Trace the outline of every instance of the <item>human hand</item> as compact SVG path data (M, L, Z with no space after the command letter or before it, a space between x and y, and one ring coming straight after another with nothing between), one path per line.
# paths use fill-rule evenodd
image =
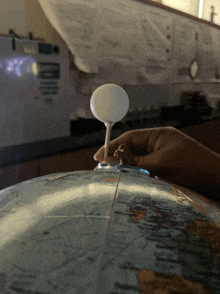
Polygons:
M204 195L210 196L215 194L218 188L220 165L220 156L204 146L192 138L186 135L180 131L172 127L158 127L160 128L143 129L131 131L125 133L116 139L110 142L109 149L109 155L104 162L119 164L119 160L113 156L114 152L118 149L119 145L125 144L127 149L123 158L123 164L146 169L153 175L184 187L189 188ZM104 152L104 145L94 156L95 161L103 162ZM217 183L213 186L213 181Z

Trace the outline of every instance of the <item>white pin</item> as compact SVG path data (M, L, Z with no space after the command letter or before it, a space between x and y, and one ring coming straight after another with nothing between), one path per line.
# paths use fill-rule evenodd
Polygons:
M90 102L90 107L93 114L96 118L104 123L106 127L105 147L104 156L104 163L108 154L110 138L111 133L111 129L115 122L120 121L127 113L129 106L129 99L127 93L120 87L116 85L112 84L103 85L96 89L92 95Z

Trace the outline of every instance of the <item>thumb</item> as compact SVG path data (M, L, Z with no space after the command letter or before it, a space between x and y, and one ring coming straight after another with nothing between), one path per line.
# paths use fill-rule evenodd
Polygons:
M136 160L137 164L137 168L138 167L148 170L150 172L151 176L156 176L160 178L161 179L170 181L179 185L183 185L180 178L181 169L178 168L178 164L176 161L169 158L163 156L163 152L157 151L159 152L152 153L148 155L144 156L139 156Z
M136 165L137 167L142 168L147 170L153 174L155 174L162 170L164 168L161 166L160 155L157 154L159 153L152 153L147 155L141 156L137 156L135 157Z
M104 146L102 147L95 153L93 157L95 161L99 161L99 162L103 160L104 154Z

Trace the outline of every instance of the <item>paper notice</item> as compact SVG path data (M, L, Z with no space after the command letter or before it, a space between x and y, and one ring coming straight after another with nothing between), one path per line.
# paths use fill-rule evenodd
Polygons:
M214 65L214 42L212 32L213 28L206 24L200 24L198 31L199 38L198 41L196 49L196 56L197 54L199 61L200 59L200 76L201 82L209 82L213 80L214 78L214 70L215 72Z
M114 0L109 1L97 0L89 2L82 0L39 0L44 11L49 20L65 41L74 56L74 60L78 68L83 71L97 73L97 78L100 82L104 76L99 73L105 73L107 78L111 81L120 77L119 83L127 83L136 84L138 79L144 81L150 81L156 83L160 83L167 80L168 75L166 71L169 67L169 58L171 43L171 20L164 11L144 14L140 11L141 2L129 0L118 1ZM149 72L144 69L150 68ZM145 3L145 7L150 6ZM150 77L152 71L153 78Z
M167 62L170 56L171 42L172 37L171 32L172 27L170 18L169 18L162 13L158 11L159 12L154 12L142 14L141 26L145 41L146 49L145 55L151 60L162 61Z
M209 81L213 75L213 65L214 51L211 27L174 13L152 4L131 0L95 0L91 1L79 0L38 0L48 19L64 40L74 56L74 62L79 69L88 73L96 73L94 80L97 83L115 82L119 84L150 84L193 82L189 76L188 71L191 61L197 58L199 63L199 75L202 81Z
M96 5L82 1L72 0L74 1L46 0L39 0L41 6L44 12L48 19L54 27L62 37L75 57L75 62L79 69L86 72L98 72L98 66L96 60L96 43L97 45L96 36L96 26L97 28L96 20L98 23L98 14Z
M214 47L214 77L215 82L220 82L220 30L216 29L213 29L212 32L213 39L215 40Z
M178 83L179 82L191 82L190 75L189 77L188 70L191 62L195 59L196 33L195 24L191 21L185 18L186 19L176 20L174 28L174 42L172 54L173 81Z

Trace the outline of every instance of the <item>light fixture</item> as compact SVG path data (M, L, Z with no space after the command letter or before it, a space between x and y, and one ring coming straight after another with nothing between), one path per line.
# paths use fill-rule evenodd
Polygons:
M203 12L203 0L200 0L199 5L199 12L198 17L201 18L202 18Z
M189 66L188 72L190 77L192 80L197 77L199 68L198 62L195 58L194 61L193 59Z

